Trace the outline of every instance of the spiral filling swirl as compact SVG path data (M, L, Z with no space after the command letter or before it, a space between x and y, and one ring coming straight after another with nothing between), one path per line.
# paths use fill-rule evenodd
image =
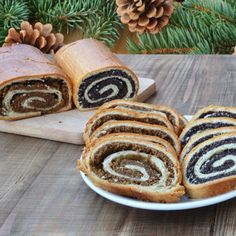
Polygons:
M79 102L81 107L86 108L90 108L97 107L109 101L116 99L131 98L135 96L137 88L132 76L125 71L120 69L112 69L107 71L101 72L90 76L83 80L79 87L78 96Z
M69 94L68 87L65 81L59 78L52 78L48 78L38 79L31 79L24 81L15 82L7 85L3 87L0 91L0 96L1 100L0 105L0 115L3 116L19 115L21 114L39 112L45 114L50 112L54 112L69 104Z
M168 173L176 174L174 170L168 168L165 164L163 160L159 159L152 155L149 155L145 153L138 153L134 151L123 151L114 153L105 158L103 162L103 168L105 172L113 176L119 178L113 178L114 182L124 179L122 180L126 182L131 182L146 186L160 187L165 187L171 184L174 179L170 177ZM117 162L120 164L117 166Z
M235 146L236 138L230 138L225 140L212 143L194 153L188 161L187 163L186 176L189 182L193 184L199 184L204 183L215 180L225 177L236 175L236 151Z
M176 177L177 173L171 162L166 159L158 158L158 156L149 154L142 152L131 150L122 150L108 155L103 159L99 165L93 167L93 171L102 179L114 183L129 184L134 185L138 185L155 189L158 188L158 189L167 188L173 186L176 182Z

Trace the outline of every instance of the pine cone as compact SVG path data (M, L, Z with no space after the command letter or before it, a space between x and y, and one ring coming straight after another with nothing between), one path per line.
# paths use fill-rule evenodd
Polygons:
M172 0L115 0L118 7L117 10L118 15L121 17L121 22L124 24L128 24L129 29L132 33L136 31L141 34L145 32L149 32L154 34L158 32L165 26L169 23L169 18L173 12L173 8L174 9Z
M42 52L47 53L53 53L57 51L63 44L64 38L63 34L59 33L54 34L53 32L52 34L52 26L51 24L47 24L43 25L42 23L38 22L33 26L28 22L27 21L23 21L20 28L19 32L14 28L10 28L8 32L8 36L5 39L3 46L6 46L14 44L14 43L27 44L34 46L40 49Z

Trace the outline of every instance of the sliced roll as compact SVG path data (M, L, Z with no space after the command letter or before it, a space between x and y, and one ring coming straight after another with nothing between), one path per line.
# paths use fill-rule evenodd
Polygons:
M0 48L0 108L0 119L9 120L14 120L46 114L69 110L72 106L71 101L72 94L70 81L60 68L46 58L46 57L41 51L34 47L28 45L18 44L13 45Z
M148 114L158 114L163 113L167 118L173 126L175 131L178 135L180 127L179 114L173 109L169 107L162 105L155 105L144 103L137 102L124 100L116 100L109 102L104 104L104 105L99 108L100 110L107 109L116 108L120 109L125 109L133 111L135 111Z
M184 193L184 188L181 184L181 174L179 164L175 152L165 148L165 147L158 144L140 139L134 139L132 135L124 137L109 135L101 138L86 150L82 159L78 161L78 166L93 182L97 186L111 192L147 201L160 202L177 202Z
M94 131L91 137L91 142L95 141L99 138L106 135L116 133L120 133L118 134L125 133L142 134L142 136L144 135L153 136L153 139L160 137L159 141L164 143L167 142L174 148L177 154L181 153L180 152L180 143L177 136L174 132L169 129L159 125L154 125L141 122L133 121L126 120L118 121L111 120L111 121L106 122L101 126Z
M187 154L183 162L182 168L183 174L183 182L190 197L193 198L205 198L213 196L227 192L236 188L236 133L229 133L214 137L198 145Z
M230 118L221 117L223 118L218 117L220 118L205 118L192 121L189 123L188 124L182 132L180 136L180 139L182 148L186 147L185 146L191 138L195 135L204 131L214 129L223 127L236 126L236 119Z
M137 76L118 59L104 44L93 39L83 39L64 46L56 53L55 57L57 62L73 82L73 99L77 108L82 111L94 109L109 101L116 99L134 99L138 93L139 85Z
M172 145L170 143L163 139L155 136L147 135L132 133L115 133L113 134L107 134L111 137L115 137L127 139L132 137L132 140L146 141L155 143L160 145L166 148L166 150L168 150L173 153L174 151L176 154L176 151ZM90 144L91 145L87 145L84 151L85 153L87 148L88 151L89 149L89 147L96 145L97 139L92 139L92 140ZM83 161L86 156L88 157L87 155L82 155L83 159ZM85 163L86 161L82 162Z
M143 114L138 112L130 111L122 109L105 109L107 110L102 110L98 111L95 115L90 118L86 126L86 128L84 134L84 139L86 143L87 144L91 140L89 140L95 130L102 126L105 122L107 122L111 120L120 120L137 121L150 124L154 124L162 126L167 128L173 131L173 127L169 121L163 116L159 114Z
M193 136L188 142L185 146L181 153L180 157L180 161L182 162L187 154L195 147L199 144L207 140L216 136L223 135L221 134L236 132L236 127L221 127L223 128L212 129L204 131L198 134Z
M236 119L236 107L232 107L218 106L212 105L210 106L209 106L199 110L192 118L191 121L204 118L217 117L225 117L232 118Z
M183 115L179 115L179 119L180 127L179 131L181 131L178 133L181 133L185 127L186 127L189 122Z

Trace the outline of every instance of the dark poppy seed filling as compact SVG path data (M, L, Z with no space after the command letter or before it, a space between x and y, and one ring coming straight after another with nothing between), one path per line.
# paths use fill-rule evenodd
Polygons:
M48 77L48 78L37 79L33 79L24 81L15 82L5 86L0 91L0 116L7 116L12 113L22 113L35 112L39 111L43 114L59 111L58 110L68 105L70 100L68 86L65 81L59 78L52 78Z
M226 123L220 122L216 123L206 123L195 126L191 128L187 132L184 136L181 142L182 147L184 147L193 135L206 130L210 129L214 129L222 127L226 127L233 126L233 124Z
M100 106L105 103L115 99L132 98L135 96L137 90L135 82L131 75L125 71L120 69L113 69L106 71L102 72L92 75L87 78L83 80L79 87L78 95L80 106L83 108L92 108Z
M157 184L161 179L165 179L164 185L171 185L175 179L175 172L173 163L171 162L165 154L159 151L145 146L140 144L140 145L128 143L121 143L117 142L108 144L104 147L100 148L96 153L96 159L91 164L93 172L102 179L114 183L131 184L135 184L144 186L148 186ZM159 166L152 161L150 156L154 156L159 160L158 163L164 163ZM163 166L165 166L165 169L168 173L168 177L164 176ZM112 158L113 154L117 155Z
M225 177L236 175L236 168L232 168L236 165L236 148L227 148L226 146L224 150L224 145L229 144L236 144L236 138L231 137L224 140L217 141L213 143L207 145L202 148L198 151L192 156L191 155L191 160L189 160L186 172L186 176L188 180L191 184L200 184L219 179ZM195 172L196 166L203 157L209 152L222 146L221 150L208 157L199 167L200 173L206 175L206 178L199 177ZM218 165L213 165L218 161L219 163L220 159L223 162ZM228 171L231 167L232 170ZM225 160L224 162L224 158L226 158Z
M211 134L203 137L197 140L189 146L185 154L182 158L182 161L190 151L199 144L203 142L208 140L209 139L213 137L221 134L222 133L218 133L216 134Z
M203 118L218 117L225 117L232 118L236 119L236 114L231 112L223 111L211 111L204 113L199 116L199 118Z

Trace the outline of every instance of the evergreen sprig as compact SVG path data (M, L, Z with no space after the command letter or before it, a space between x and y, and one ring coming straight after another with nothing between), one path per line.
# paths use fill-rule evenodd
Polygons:
M236 1L226 0L186 0L181 4L175 4L175 10L170 20L170 24L166 27L159 34L153 35L147 33L143 35L137 35L138 41L128 40L127 47L129 52L134 53L187 53L185 54L194 53L209 54L216 53L220 54L231 53L236 43Z
M78 28L84 37L90 37L95 38L104 42L111 47L120 35L121 23L117 15L115 1L111 0L53 0L0 0L0 12L5 14L0 15L0 34L4 40L7 33L5 31L11 27L18 28L23 20L28 20L31 22L35 22L39 21L43 23L51 23L55 31L71 33L70 32Z
M30 12L29 11L27 2L26 2L22 0L1 0L0 3L0 43L2 43L3 42L9 28L13 27L17 29L19 28L20 24L23 20L27 20L29 17Z
M191 29L187 29L181 28L176 29L173 27L167 27L161 32L157 36L152 34L146 33L142 35L138 35L139 45L138 45L132 40L128 40L128 46L129 52L133 53L160 54L191 54L214 53L214 49L211 46L207 41L202 39L198 33Z
M84 33L85 37L90 38L94 38L101 41L105 42L107 45L112 46L119 37L120 35L119 30L121 29L122 25L116 12L116 8L115 1L105 0L97 0L97 3L95 4L97 7L96 17L94 21L90 21L88 25L89 26L85 28Z

